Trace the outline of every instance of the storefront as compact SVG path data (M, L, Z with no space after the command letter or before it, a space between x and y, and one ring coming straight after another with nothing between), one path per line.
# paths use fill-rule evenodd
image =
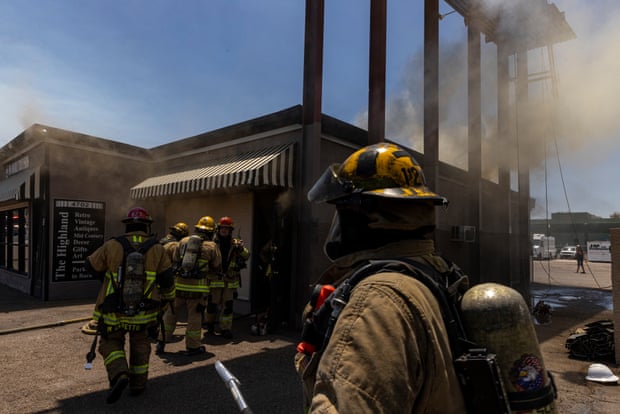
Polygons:
M272 307L285 314L295 304L291 303L294 262L299 247L297 222L299 169L297 165L303 134L300 105L269 115L153 148L146 149L47 126L35 124L0 149L0 158L6 177L0 181L0 218L1 222L0 283L45 300L94 298L100 283L84 270L84 258L106 240L125 231L121 221L129 208L138 205L147 209L154 219L153 230L161 238L171 224L184 220L192 229L201 216L210 215L217 221L222 216L230 216L235 222L234 237L242 238L252 253L247 268L242 271L242 284L236 306L238 312L257 312ZM364 131L331 118L325 127L325 160L306 160L323 165L340 159L364 143ZM296 282L307 286L308 280ZM314 261L327 261L322 256Z

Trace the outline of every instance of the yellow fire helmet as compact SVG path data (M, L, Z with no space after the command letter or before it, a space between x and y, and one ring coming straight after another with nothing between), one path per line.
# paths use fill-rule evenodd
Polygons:
M187 236L189 233L189 227L186 223L182 222L179 222L169 227L172 233L176 235L181 238Z
M195 226L195 229L198 231L214 232L215 230L215 221L212 217L208 216L205 216L200 218L198 222Z
M321 202L335 203L359 194L369 196L413 200L428 200L437 205L447 205L447 199L431 191L426 185L425 177L421 168L410 152L397 145L389 143L380 143L361 148L348 157L342 164L332 164L315 183L308 193L308 200L312 202L323 203Z

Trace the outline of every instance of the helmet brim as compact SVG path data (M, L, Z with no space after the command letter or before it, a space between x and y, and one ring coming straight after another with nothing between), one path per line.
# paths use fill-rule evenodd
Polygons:
M368 196L391 198L429 201L436 205L448 205L448 199L433 192L426 186L406 187L395 187L370 190L365 190L362 188L356 188L354 184L350 181L341 179L337 172L340 168L340 164L331 164L325 171L309 191L307 195L308 200L315 203L336 202L341 199L356 193Z
M414 199L430 201L437 205L444 205L448 204L448 200L445 198L431 191L425 186L421 187L402 187L379 189L375 190L363 191L362 194L370 196L404 199Z
M153 222L153 220L146 219L142 218L126 218L122 220L122 223L127 224L133 223L152 224Z

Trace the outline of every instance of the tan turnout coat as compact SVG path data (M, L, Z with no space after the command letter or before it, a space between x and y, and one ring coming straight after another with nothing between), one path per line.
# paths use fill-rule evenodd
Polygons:
M316 354L309 360L299 353L296 358L296 366L304 382L305 403L311 413L458 413L465 414L465 405L453 364L453 360L439 305L428 288L412 277L398 273L383 273L369 276L357 285L336 324L333 334L321 358ZM429 240L417 240L391 244L375 250L359 252L339 259L322 277L321 283L330 283L348 276L361 260L406 257L421 259L441 270L447 270L447 264L433 253L433 242Z

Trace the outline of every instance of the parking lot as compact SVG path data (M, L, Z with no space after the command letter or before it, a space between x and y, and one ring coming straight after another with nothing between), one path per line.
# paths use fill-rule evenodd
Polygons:
M604 289L611 290L611 263L585 261L584 266L586 274L576 273L577 267L576 260L572 259L556 259L552 260L532 260L532 266L533 282L556 286L570 286L588 288Z

